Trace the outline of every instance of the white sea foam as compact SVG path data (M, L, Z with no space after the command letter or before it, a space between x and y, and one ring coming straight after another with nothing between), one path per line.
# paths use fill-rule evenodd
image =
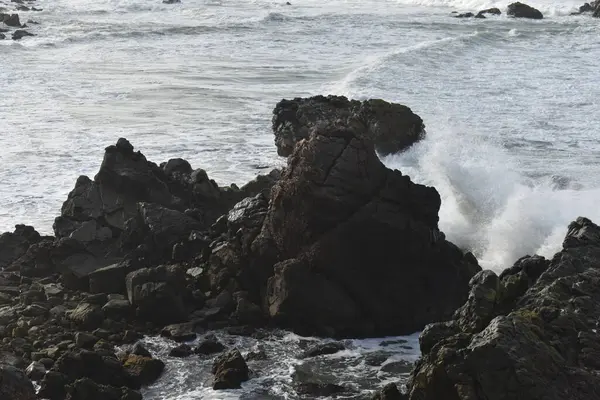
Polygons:
M383 160L388 166L399 169L410 176L414 181L434 186L443 198L440 213L440 226L449 239L464 249L473 251L483 267L499 271L512 265L515 260L525 255L539 254L548 257L559 251L569 222L582 215L600 221L600 210L597 205L600 197L600 189L580 187L576 189L562 185L558 187L552 179L534 179L524 176L519 170L518 160L492 140L450 129L429 131L427 139L404 154L388 156Z

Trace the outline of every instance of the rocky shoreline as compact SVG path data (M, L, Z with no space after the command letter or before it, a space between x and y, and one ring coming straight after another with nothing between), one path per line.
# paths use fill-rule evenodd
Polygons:
M158 380L165 366L137 341L145 335L160 335L172 341L171 357L214 357L214 390L236 388L253 376L238 349L225 347L209 332L222 328L234 335L261 337L265 329L284 328L301 334L338 338L401 335L423 330L420 341L423 357L414 368L405 395L389 385L376 398L452 399L566 398L594 398L594 339L597 309L594 261L600 254L600 228L581 218L570 226L563 250L551 261L535 256L523 258L499 276L480 268L474 256L449 243L438 227L439 195L435 189L414 183L399 171L386 168L376 155L402 151L425 136L424 122L407 107L379 100L353 101L338 96L318 97L280 101L274 109L273 130L279 155L288 157L286 167L256 178L244 186L219 187L202 169L193 169L186 160L172 159L159 165L150 162L124 138L106 149L100 170L94 178L79 177L54 224L54 236L40 236L32 227L20 225L0 238L0 399L140 400L139 388ZM338 393L341 388L305 381L297 392L314 396ZM340 351L335 343L307 350L306 357ZM187 344L204 334L195 348ZM561 376L557 384L549 380L553 373ZM31 380L40 385L37 395Z

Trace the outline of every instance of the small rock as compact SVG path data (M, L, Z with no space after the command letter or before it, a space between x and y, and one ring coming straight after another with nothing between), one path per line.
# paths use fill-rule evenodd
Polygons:
M307 349L304 354L302 358L307 358L314 357L322 355L327 355L334 354L340 351L345 350L345 346L339 342L329 342L331 343L318 344Z
M164 370L165 364L160 360L133 354L130 354L126 359L123 364L126 370L133 376L137 378L142 385L154 383L158 379Z
M151 353L139 342L134 345L132 350L131 353L137 355L145 357L152 358L152 357Z
M508 6L507 15L517 18L539 19L543 19L543 14L538 10L528 5L519 2L515 2Z
M178 342L189 341L196 339L197 335L195 331L194 323L183 323L181 324L174 324L166 326L161 332L161 336L166 337Z
M301 395L305 395L314 396L313 398L320 397L329 397L347 391L344 387L336 384L328 383L304 382L306 383L300 383L295 386L296 392Z
M169 351L169 356L174 357L180 358L184 358L189 356L193 353L192 349L189 345L185 344L181 344Z
M75 342L78 347L83 348L93 348L93 346L97 343L99 339L93 335L83 332L77 332L75 335Z
M206 336L204 340L200 342L196 348L194 349L194 353L197 354L208 355L221 352L225 350L225 346L219 342L215 335L210 334Z
M35 35L28 32L29 31L21 30L17 30L13 33L12 38L14 40L19 40L27 36L35 36Z
M27 368L25 372L26 372L27 377L28 377L33 381L37 381L41 380L44 376L46 372L46 368L45 365L40 362L33 361Z
M212 372L215 376L213 386L213 390L232 389L241 388L241 383L249 379L249 373L247 365L243 357L237 349L233 349L217 357L213 365Z

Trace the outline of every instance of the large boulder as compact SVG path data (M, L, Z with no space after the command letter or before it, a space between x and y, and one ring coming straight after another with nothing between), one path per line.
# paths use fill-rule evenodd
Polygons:
M600 334L597 330L600 317L600 272L600 228L585 218L580 218L571 223L561 251L548 261L540 257L525 257L498 277L490 272L473 279L469 299L445 328L428 327L422 334L421 347L423 358L417 364L408 383L410 399L427 400L446 398L461 400L548 399L592 400L600 398L600 379L597 372L600 368Z
M315 130L308 139L297 145L280 180L274 187L270 204L261 232L252 245L255 254L275 253L265 296L270 316L281 324L302 332L341 336L357 336L407 334L422 329L427 323L450 318L455 309L466 300L469 279L480 269L473 255L465 256L457 247L447 241L437 225L440 199L436 189L416 184L398 171L386 168L378 158L371 142L366 140L353 128L343 125L329 125ZM265 257L259 257L263 271L253 271L254 275L264 273Z
M425 131L422 119L405 106L376 99L363 101L349 100L345 97L339 96L316 96L308 98L296 98L292 100L282 100L276 105L272 122L278 154L282 156L289 156L292 152L296 143L301 140L308 138L312 129L322 123L331 123L339 120L356 126L358 134L365 138L373 141L378 152L384 155L401 151L424 137Z
M25 254L30 246L40 241L41 237L37 231L33 227L24 225L15 225L15 232L7 232L0 235L0 270L2 270L10 265L16 260Z
M184 303L184 298L186 291L185 271L177 266L160 266L155 268L145 268L129 273L126 278L126 286L128 298L132 306L136 308L138 317L144 320L156 323L163 324L182 322L188 315Z
M13 400L35 400L37 397L34 388L32 384L23 371L8 365L0 365L0 399Z
M543 19L543 14L538 10L528 5L518 2L516 2L509 5L507 11L507 15L517 18L539 19Z

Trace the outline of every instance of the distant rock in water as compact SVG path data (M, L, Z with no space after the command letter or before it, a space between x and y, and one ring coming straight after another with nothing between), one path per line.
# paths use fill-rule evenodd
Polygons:
M468 12L466 13L458 14L454 17L457 18L471 18L475 16L472 12Z
M538 256L524 257L499 275L489 271L482 271L472 279L468 300L455 314L452 320L427 326L420 338L422 358L417 364L407 385L410 400L438 400L442 392L447 399L460 399L583 400L600 400L600 380L597 375L600 364L600 334L598 325L600 320L600 227L585 218L579 218L569 225L562 249L550 261Z
M21 25L18 14L6 14L0 13L0 22L2 22L6 25L12 27L21 27Z
M162 3L167 4L174 4L181 3L181 0L163 0Z
M497 15L501 15L501 11L497 8L488 8L490 9L480 10L476 16L478 18L484 17L486 15L484 14Z
M595 8L592 4L588 3L585 3L585 4L579 7L579 13L592 12L596 9Z
M539 19L543 19L543 14L538 10L528 5L519 2L515 2L508 6L507 15L512 16L518 18Z
M30 36L35 36L35 35L30 33L30 32L23 30L16 30L12 35L12 39L15 40L19 40L25 37Z
M425 131L422 119L405 106L374 99L363 101L350 100L342 96L316 96L308 98L298 98L291 100L283 100L277 104L274 110L272 123L278 154L286 157L291 154L297 142L308 137L312 129L322 123L330 123L339 120L354 127L356 134L373 142L377 151L382 155L386 155L404 150L424 137Z

